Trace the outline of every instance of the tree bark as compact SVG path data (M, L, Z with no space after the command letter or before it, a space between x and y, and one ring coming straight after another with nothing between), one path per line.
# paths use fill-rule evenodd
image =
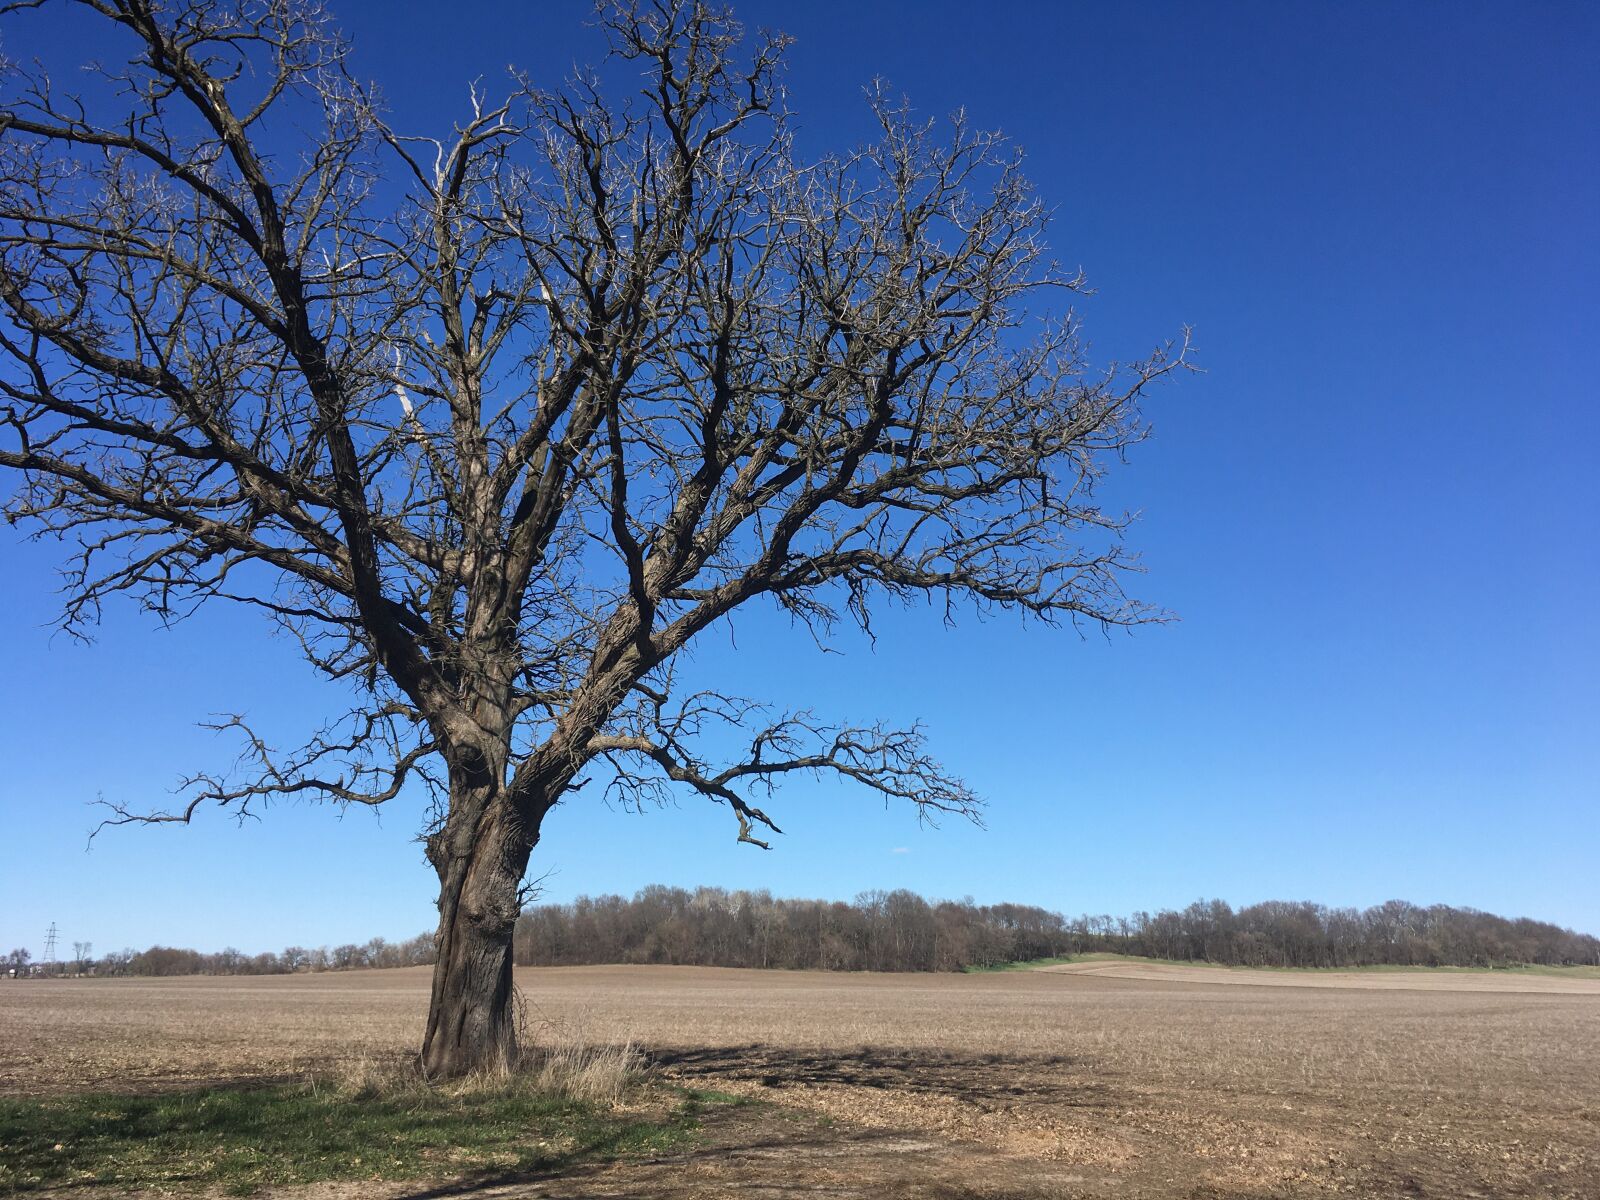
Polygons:
M518 1059L512 980L513 935L519 911L519 889L531 851L538 838L537 829L527 829L500 788L474 781L458 785L453 777L450 816L444 829L429 839L429 854L440 876L440 914L430 1008L422 1052L422 1065L429 1078L450 1078L477 1072L499 1072L514 1069Z

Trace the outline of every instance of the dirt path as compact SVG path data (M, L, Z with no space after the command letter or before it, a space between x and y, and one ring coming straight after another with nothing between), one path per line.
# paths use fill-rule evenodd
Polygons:
M274 1189L269 1200L744 1200L1070 1200L1167 1194L1130 1187L1128 1178L1007 1154L979 1144L908 1131L855 1126L826 1116L765 1104L714 1109L707 1112L699 1146L651 1161L626 1161L564 1170L558 1174L507 1175L422 1184L345 1183ZM95 1192L96 1200L143 1200Z

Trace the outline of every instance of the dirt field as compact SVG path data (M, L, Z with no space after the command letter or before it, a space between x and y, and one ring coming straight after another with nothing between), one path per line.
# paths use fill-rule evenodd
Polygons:
M593 1041L630 1039L650 1050L667 1077L770 1102L728 1110L711 1121L703 1150L665 1162L618 1164L563 1179L508 1180L451 1193L502 1197L1193 1197L1600 1197L1600 980L1530 975L1398 973L1319 975L1090 962L1059 969L964 976L845 975L680 968L605 967L519 971L530 1028L579 1028ZM181 1086L192 1081L289 1076L342 1058L399 1053L420 1040L428 975L424 969L248 979L0 981L0 1091L18 1093ZM445 1195L439 1189L318 1189L317 1197Z

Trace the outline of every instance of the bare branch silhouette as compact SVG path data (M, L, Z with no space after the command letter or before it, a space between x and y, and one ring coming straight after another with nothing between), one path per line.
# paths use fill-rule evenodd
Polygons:
M261 610L358 704L349 721L281 754L231 719L248 744L242 773L191 778L184 807L146 819L182 822L208 801L243 813L277 795L380 804L416 779L446 790L427 851L441 881L439 960L425 1058L441 1074L504 1061L515 1049L506 1006L518 890L545 816L598 757L635 799L662 781L730 805L745 841L777 826L746 794L794 772L837 775L931 813L976 814L977 798L927 756L920 731L831 724L797 712L756 728L752 758L714 769L694 746L692 710L637 707L694 638L749 604L779 605L825 646L842 618L869 632L883 602L927 597L951 619L973 609L1114 627L1161 618L1124 594L1126 513L1101 508L1094 488L1104 469L1145 436L1139 396L1186 363L1187 338L1119 369L1090 369L1071 313L1041 321L1029 307L1085 287L1046 256L1047 213L1000 135L922 120L887 92L871 96L878 137L850 154L805 161L794 150L781 85L782 36L747 37L731 17L695 0L602 6L608 61L552 90L515 78L501 97L470 89L463 119L445 138L395 131L320 7L304 0L88 0L79 11L119 38L123 60L60 86L41 66L0 64L0 465L16 482L8 519L69 545L63 626L87 631L108 599L128 595L168 622L220 601ZM3 12L20 29L35 15L26 3Z

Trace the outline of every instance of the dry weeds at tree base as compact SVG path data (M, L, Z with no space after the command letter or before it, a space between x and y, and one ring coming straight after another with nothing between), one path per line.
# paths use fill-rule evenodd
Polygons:
M582 1037L564 1033L548 1041L525 1046L515 1069L477 1072L446 1080L430 1080L414 1053L363 1051L336 1061L329 1069L308 1078L308 1087L325 1090L342 1099L374 1098L386 1100L434 1094L452 1097L518 1097L566 1100L609 1108L621 1103L628 1091L645 1083L652 1073L645 1055L630 1042L592 1044Z
M841 975L683 968L606 967L521 971L517 980L536 1020L585 1030L595 1043L631 1041L650 1050L665 1081L772 1100L776 1107L750 1110L748 1143L720 1148L728 1162L650 1176L641 1165L612 1168L615 1187L664 1196L734 1196L733 1187L837 1177L839 1195L933 1196L979 1194L1002 1178L1014 1195L1244 1196L1404 1195L1585 1198L1600 1194L1600 980L1569 994L1528 990L1559 981L1491 976L1498 991L1465 991L1468 975L1378 975L1366 987L1239 986L1200 968L1158 980L1028 971L966 976ZM171 1087L320 1068L352 1054L403 1055L417 1045L426 1004L427 972L406 970L254 979L82 980L0 986L0 1022L12 1043L0 1069L0 1086L12 1093Z

